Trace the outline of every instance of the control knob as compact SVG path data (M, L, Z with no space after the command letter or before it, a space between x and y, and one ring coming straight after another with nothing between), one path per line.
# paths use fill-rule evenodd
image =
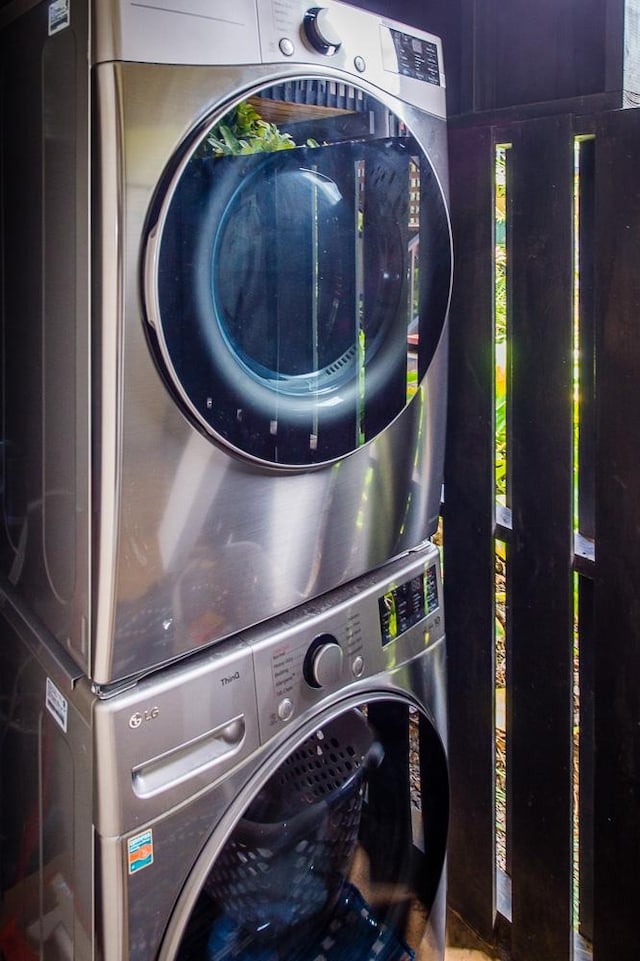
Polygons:
M333 635L323 634L315 638L310 647L305 658L303 673L308 684L313 687L320 688L334 685L339 682L342 673L343 653L341 646Z
M320 7L313 7L308 10L304 16L303 27L306 38L316 51L327 56L332 56L338 51L341 45L340 36L331 22L329 9Z

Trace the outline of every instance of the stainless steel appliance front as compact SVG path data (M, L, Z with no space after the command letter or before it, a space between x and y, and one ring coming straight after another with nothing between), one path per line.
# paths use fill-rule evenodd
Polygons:
M2 573L80 666L101 687L134 677L285 611L383 564L422 542L436 527L443 473L447 305L452 273L447 213L443 57L437 38L332 1L310 27L301 2L236 4L232 23L225 4L96 4L91 71L82 73L87 54L86 8L72 0L52 29L45 3L5 26L10 75L34 69L43 50L50 83L31 90L39 119L46 115L42 156L42 120L33 120L34 162L20 164L15 139L23 111L7 109L3 129L6 169L15 179L3 195L8 221L21 219L16 198L44 183L46 202L41 221L22 223L21 276L7 263L3 370L6 418ZM241 107L255 110L260 129L305 144L257 158L234 125ZM19 376L27 342L38 345L31 358L35 381Z
M2 886L0 893L0 955L73 958L77 961L222 961L228 957L263 958L278 949L280 957L316 958L320 944L353 961L373 957L443 961L448 793L446 753L445 640L438 552L429 545L373 574L146 678L128 690L100 700L54 645L48 645L14 599L3 598L0 694L7 710L0 719Z

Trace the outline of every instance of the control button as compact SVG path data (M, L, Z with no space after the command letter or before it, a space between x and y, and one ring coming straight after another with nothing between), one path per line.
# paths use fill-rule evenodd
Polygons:
M332 634L322 634L315 638L307 652L303 668L304 677L311 687L319 688L336 685L340 680L342 674L343 654L341 646Z
M278 705L277 711L279 719L283 721L288 721L292 716L294 712L294 706L292 701L288 698L284 698Z
M364 672L364 660L361 655L357 655L352 662L352 673L354 677L358 678L362 676Z
M331 22L331 14L327 8L313 7L308 10L304 16L303 27L306 38L315 50L327 56L334 55L339 49L341 45L341 39Z
M356 56L354 59L354 67L358 72L363 73L366 69L366 62L362 56Z
M313 659L313 675L315 680L319 687L324 687L333 685L340 681L343 658L343 653L339 644L335 643L329 643L320 647L317 651Z
M288 37L283 37L279 42L279 49L283 55L289 57L293 55L295 48L293 42Z

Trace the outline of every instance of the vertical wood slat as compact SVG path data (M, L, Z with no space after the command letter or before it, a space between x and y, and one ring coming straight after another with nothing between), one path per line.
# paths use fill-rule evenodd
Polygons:
M572 302L573 268L572 227L573 147L571 118L561 117L533 121L513 128L508 189L510 224L509 238L511 381L511 495L513 533L508 565L508 742L509 746L508 791L510 864L512 873L512 961L562 961L571 957L571 914L572 590Z
M637 168L640 151L640 115L633 110L602 116L596 133L597 311L597 422L595 627L597 640L595 657L594 914L594 961L630 961L638 956L638 898L640 871L640 566L640 342L640 185Z
M512 166L520 171L509 189L512 206L509 265L512 282L511 324L513 357L512 472L514 534L510 552L510 696L509 711L513 961L559 959L571 957L571 821L571 621L570 304L572 283L571 244L571 120L566 118L512 126ZM581 581L581 928L594 937L594 961L634 961L637 953L637 899L640 844L637 819L640 808L640 538L640 476L637 467L640 414L640 191L636 170L640 147L640 114L632 111L603 115L596 124L595 166L596 210L582 226L583 239L593 231L597 241L592 273L595 292L597 375L596 583ZM457 269L452 331L451 410L446 494L445 553L450 647L450 690L453 823L450 848L452 905L490 940L491 886L477 872L493 875L489 860L489 791L479 758L493 765L485 729L492 654L487 647L493 629L486 616L490 579L478 569L478 544L489 569L486 547L486 451L479 446L493 442L487 430L487 399L493 395L481 357L491 334L478 317L486 314L489 254L482 226L488 188L478 157L492 169L487 132L470 129L452 132L453 211ZM589 770L592 723L595 743L595 776ZM593 518L582 514L583 532L593 534ZM588 810L591 778L595 778L594 805Z
M595 236L595 140L582 141L579 148L579 299L579 386L578 487L578 532L588 539L595 541L595 463L596 459L595 400L595 331L596 327L594 242ZM579 861L579 904L578 927L580 934L591 941L593 937L593 812L595 645L593 580L580 575L578 591L579 667L579 746L578 769Z
M452 801L449 849L449 903L486 941L492 938L495 913L495 782L493 603L494 583L493 512L494 508L493 427L493 244L494 198L493 194L494 144L490 129L451 130L449 144L455 271L455 280L451 312L448 454L445 475L444 542L449 691L452 708L449 715L449 755Z
M401 704L382 703L368 705L368 719L384 749L383 761L378 768L369 774L368 787L369 821L374 828L365 835L364 842L370 861L370 870L376 881L389 883L402 872L407 850L411 848L411 810L410 787L408 775L410 742L408 708ZM383 829L382 825L391 825L387 831Z
M589 140L580 144L579 249L579 336L580 423L578 460L579 466L578 529L585 538L595 539L594 505L595 499L595 316L594 293L594 177L595 141Z

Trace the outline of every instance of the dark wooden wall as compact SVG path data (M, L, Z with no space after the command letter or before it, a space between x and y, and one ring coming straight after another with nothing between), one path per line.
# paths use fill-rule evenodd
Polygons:
M502 937L513 961L567 961L574 956L574 922L597 961L634 961L638 958L637 899L640 883L640 274L640 186L636 169L640 150L640 111L633 109L586 116L560 115L499 125L453 127L450 138L451 200L457 271L451 314L451 396L444 512L445 580L449 660L452 809L449 898L452 908L489 943ZM510 143L508 154L509 436L511 523L496 524L493 501L493 322L492 280L494 199L492 185L495 143ZM507 540L507 878L508 897L499 904L501 874L495 867L495 710L494 706L493 537ZM572 403L574 299L573 226L580 234L579 304L581 341L580 531L574 536ZM573 220L574 138L581 138L580 225ZM573 810L580 815L580 878L573 876ZM575 738L574 685L579 689L579 749ZM579 795L574 809L574 763L578 769Z

